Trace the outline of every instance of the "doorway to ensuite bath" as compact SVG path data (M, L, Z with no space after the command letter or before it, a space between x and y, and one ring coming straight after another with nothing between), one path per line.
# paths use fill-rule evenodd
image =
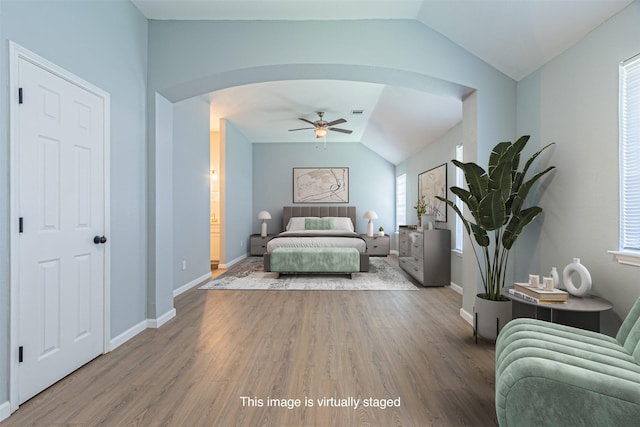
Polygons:
M220 197L220 135L219 131L211 131L210 134L210 237L210 248L211 271L214 272L218 269L220 261L220 246L221 238L220 215L221 208Z

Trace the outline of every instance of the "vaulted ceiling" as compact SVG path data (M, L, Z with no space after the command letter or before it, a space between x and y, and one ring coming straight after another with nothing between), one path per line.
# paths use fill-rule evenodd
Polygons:
M521 79L567 49L635 0L311 0L131 0L148 19L167 20L319 20L402 19L416 20L437 31L516 81ZM219 117L229 120L252 142L316 142L312 130L291 132L287 129L306 127L300 117L313 121L317 119L315 111L325 111L325 118L329 121L340 118L348 120L340 128L354 130L351 135L335 132L329 133L330 140L340 142L361 142L394 164L400 163L435 140L462 119L461 101L403 88L367 83L323 80L298 80L255 84L226 89L210 94L212 129L216 129ZM362 115L352 115L351 110L364 110Z

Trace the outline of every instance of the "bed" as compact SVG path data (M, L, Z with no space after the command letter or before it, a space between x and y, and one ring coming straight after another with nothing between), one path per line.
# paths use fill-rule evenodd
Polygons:
M313 274L317 273L350 274L356 272L365 272L369 270L369 257L366 251L366 241L355 232L356 222L356 208L352 206L284 206L283 211L283 231L267 243L267 251L264 256L264 270L282 274L293 273Z

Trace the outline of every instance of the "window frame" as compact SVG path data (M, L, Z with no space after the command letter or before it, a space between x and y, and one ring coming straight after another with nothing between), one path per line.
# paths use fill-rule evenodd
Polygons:
M640 181L640 54L639 54L620 63L619 70L619 188L620 195L619 246L618 251L608 251L616 256L619 263L629 265L640 266L640 187L631 184Z
M407 209L406 204L406 173L396 176L396 204L395 208L396 218L396 225L395 230L398 231L400 225L406 224L406 213ZM402 194L399 190L399 186L401 182L404 189L404 197L401 201Z
M455 238L453 251L463 253L464 247L464 234L462 218L456 214L455 217ZM464 184L464 174L461 168L455 168L455 185L458 187L463 188ZM457 161L464 162L463 145L460 144L455 146L455 157ZM457 196L455 198L455 204L461 212L463 212L464 206L461 198Z

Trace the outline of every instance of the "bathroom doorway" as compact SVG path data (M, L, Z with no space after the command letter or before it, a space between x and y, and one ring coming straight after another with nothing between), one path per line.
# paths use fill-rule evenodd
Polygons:
M211 131L210 134L210 235L211 271L217 270L220 262L220 246L221 238L220 215L221 204L220 201L220 133L217 131Z

